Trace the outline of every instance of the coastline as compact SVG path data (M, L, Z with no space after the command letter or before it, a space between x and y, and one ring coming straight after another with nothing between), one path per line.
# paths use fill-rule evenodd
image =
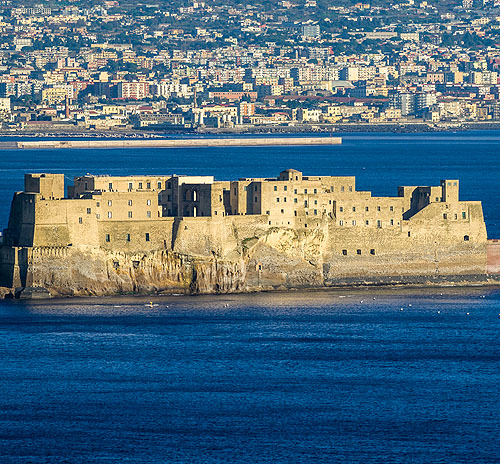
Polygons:
M183 136L187 137L229 135L236 136L251 135L260 136L268 134L284 135L303 134L313 134L317 135L333 133L340 136L344 133L356 133L360 132L371 133L413 133L460 132L500 130L500 121L443 122L437 123L408 121L404 122L319 124L305 124L290 126L239 126L231 128L175 128L161 127L154 129L144 130L125 128L108 130L102 129L62 128L55 125L51 127L8 130L0 129L0 137L10 138L41 137L51 138L64 136L69 138L82 137L88 138L149 139L161 139L171 136Z
M286 287L282 285L267 286L260 288L251 288L229 291L203 291L199 292L183 291L179 288L152 292L145 291L89 294L71 294L67 293L51 294L47 289L40 287L12 288L0 287L0 301L13 299L28 300L44 300L84 298L107 298L114 299L122 297L164 297L181 296L190 297L211 296L219 298L238 295L272 294L310 292L345 291L359 292L373 290L396 292L408 289L421 289L425 290L440 289L465 289L469 288L480 289L489 289L500 288L500 274L479 274L474 276L395 276L364 281L360 279L340 279L336 282L332 282L319 286L294 286Z

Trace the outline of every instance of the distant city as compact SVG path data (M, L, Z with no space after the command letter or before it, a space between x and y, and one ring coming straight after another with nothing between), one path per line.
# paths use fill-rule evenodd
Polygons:
M317 0L263 0L246 4L219 0L152 1L146 4L127 1L48 1L43 4L27 1L0 1L0 122L2 131L127 131L136 130L191 131L333 130L338 126L396 126L417 124L433 128L460 127L467 124L500 123L500 0L424 1L405 0L393 2L379 0L371 3Z

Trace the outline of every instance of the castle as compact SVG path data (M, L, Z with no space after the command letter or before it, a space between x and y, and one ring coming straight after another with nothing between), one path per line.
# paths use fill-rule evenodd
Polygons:
M351 283L405 282L448 279L454 276L479 276L487 274L487 235L480 201L460 201L458 180L442 180L438 186L400 186L395 197L373 197L370 191L357 191L354 177L324 176L306 176L294 169L287 169L274 178L246 178L233 181L216 181L213 176L77 176L65 195L64 174L25 174L25 190L14 195L8 227L4 232L0 255L0 286L8 288L45 288L52 294L100 294L149 291L224 292L279 288L313 287Z

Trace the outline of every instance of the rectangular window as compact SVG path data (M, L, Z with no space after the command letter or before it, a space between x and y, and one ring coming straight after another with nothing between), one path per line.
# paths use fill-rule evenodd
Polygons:
M297 194L297 189L294 189L294 194Z
M157 188L160 189L162 188L162 184L161 181L158 181L157 184Z
M146 242L149 242L150 240L150 235L149 233L145 233L145 238Z
M390 221L390 225L393 226L394 225L394 221L392 218Z
M307 199L304 203L304 206L307 207L308 207L308 204Z
M132 206L133 203L132 200L128 200L128 206Z
M139 187L137 188L142 189L143 189L143 183L141 182L139 182Z
M147 189L150 189L151 187L151 183L149 182L147 182Z
M112 213L110 210L108 213L108 218L112 218Z
M375 255L375 249L371 249L370 252L371 255Z
M86 181L84 184L84 190L87 191L88 189L88 184Z
M100 202L96 202L96 207L100 207Z
M308 192L308 190L306 189L304 189L304 194L307 194Z
M294 198L294 203L298 203L298 199L296 198Z
M151 201L149 198L147 201L147 206L150 206L151 205Z
M79 224L82 224L83 222L82 216L81 218L80 216L78 220Z
M317 200L314 200L314 204L317 205L318 204Z
M352 220L352 225L355 226L356 224L356 220Z
M129 183L128 186L128 190L132 190L133 188L133 183Z
M287 186L285 185L284 187L284 191L287 191Z
M167 201L171 201L171 196L169 193L167 196Z
M344 210L342 206L339 207L339 212L343 212Z
M128 211L128 218L132 218L132 211Z
M113 189L113 185L114 184L110 183L108 185L109 190L112 191Z
M344 192L345 191L345 187L343 186L341 186L341 192Z
M342 255L347 256L347 254L348 254L346 249L345 249L343 250L342 251Z
M275 185L274 187L274 191L277 191L277 186Z
M317 189L315 189L313 190L314 194L317 194Z
M276 197L276 202L279 202L280 201L279 196L277 199Z
M318 210L314 209L314 215L317 215L317 211Z
M166 188L169 189L171 189L171 182L167 182L166 184Z
M390 206L390 211L393 212L394 210L393 206Z
M367 212L369 211L369 207L367 205L365 208L366 213Z
M108 200L108 206L112 206L112 200Z
M340 226L343 226L344 225L344 221L342 220L340 220L339 223Z
M462 212L462 219L466 219L466 212Z
M283 214L284 213L284 209L281 209L281 213Z
M365 222L365 226L366 224L368 227L369 223L369 220L366 220Z
M91 214L91 208L87 208L87 214Z
M283 202L287 202L287 198L285 197L284 196Z
M110 234L106 234L105 236L105 240L106 242L110 242Z
M362 253L361 254L361 249L357 249L357 255L361 255Z
M381 207L379 206L377 206L377 211L381 211Z
M131 241L131 237L130 234L127 234L126 237L126 241L129 242Z
M382 223L381 220L377 220L377 227L380 228L382 227Z
M352 192L353 190L352 186L349 186L349 192Z
M147 211L147 217L150 218L151 218L151 211Z
M258 197L254 197L256 198L254 199L256 204L258 201Z
M447 215L445 212L443 215L443 219L446 220L447 219Z
M100 219L100 214L96 214L96 218L99 219Z
M258 189L256 184L254 187L254 191L257 191Z
M352 207L352 211L355 212L356 212L356 207Z

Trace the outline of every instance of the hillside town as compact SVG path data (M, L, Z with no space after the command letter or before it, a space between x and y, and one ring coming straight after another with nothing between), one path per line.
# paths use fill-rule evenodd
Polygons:
M154 1L142 4L123 0L38 2L0 1L0 121L3 132L15 131L183 131L334 130L339 125L367 127L421 125L431 128L458 128L468 124L500 124L500 0L452 2L407 0L366 3L316 0L264 0L249 4L216 0Z

